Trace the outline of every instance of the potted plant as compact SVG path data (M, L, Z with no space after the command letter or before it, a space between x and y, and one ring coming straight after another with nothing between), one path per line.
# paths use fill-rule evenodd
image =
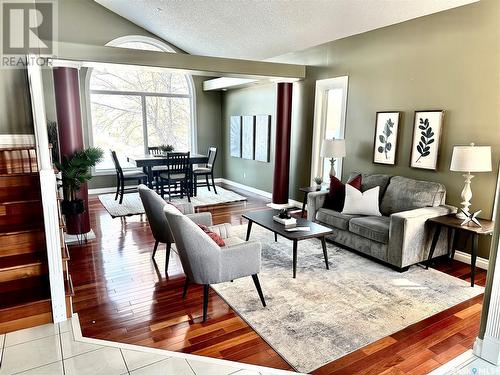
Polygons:
M71 157L63 156L61 162L56 161L54 164L61 174L61 179L63 194L63 200L60 206L64 215L76 215L84 212L84 203L82 199L77 198L77 193L80 189L81 185L92 179L90 169L102 160L103 156L103 151L99 148L90 147L84 150L75 152Z
M322 181L323 183L323 178L320 176L315 176L317 177L313 177L315 178L313 179L318 189L322 188L321 187Z
M162 152L164 154L168 153L166 152L170 152L174 151L174 146L169 144L165 145L163 145L159 146L159 148Z

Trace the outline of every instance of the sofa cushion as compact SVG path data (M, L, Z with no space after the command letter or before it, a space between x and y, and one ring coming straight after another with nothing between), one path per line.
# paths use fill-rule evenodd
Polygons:
M394 176L391 180L383 197L380 208L382 214L387 216L399 212L411 210L419 208L438 206L445 203L446 191L444 185L435 182L415 180L400 176Z
M368 216L366 217L360 217L352 218L349 222L349 231L356 234L368 239L381 243L387 244L389 239L389 234L390 218L385 216Z
M379 202L381 201L385 193L390 181L392 177L391 175L379 174L371 174L361 173L362 178L361 191L363 192L378 186L380 187L379 194ZM360 172L352 172L350 177L360 174Z
M333 210L324 208L320 208L316 214L316 220L327 225L331 227L347 231L349 228L349 221L353 218L357 217L357 215L353 215L343 214L340 212Z
M325 198L323 206L325 208L337 211L342 211L344 204L345 199L346 189L345 185L337 178L333 176L330 176L330 185L328 193ZM360 174L358 174L353 176L348 180L346 184L352 186L358 190L361 190L362 179Z

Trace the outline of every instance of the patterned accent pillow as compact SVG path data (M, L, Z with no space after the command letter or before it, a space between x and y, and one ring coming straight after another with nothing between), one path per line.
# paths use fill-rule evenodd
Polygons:
M340 180L335 177L330 177L330 186L328 194L326 196L323 206L323 208L331 209L340 212L343 210L346 192L346 187ZM347 183L349 185L361 191L362 177L361 173L351 177Z
M202 224L198 224L198 225L219 247L224 247L225 245L225 243L223 239L216 233L212 231L206 226Z

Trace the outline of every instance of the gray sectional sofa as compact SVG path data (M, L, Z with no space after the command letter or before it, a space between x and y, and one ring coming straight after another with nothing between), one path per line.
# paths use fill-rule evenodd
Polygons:
M409 266L423 261L427 259L434 229L425 223L428 218L439 216L456 212L456 208L445 204L446 192L444 185L435 182L421 181L398 176L394 176L379 174L363 174L361 190L364 191L380 185L380 210L383 216L369 216L347 215L323 207L326 191L313 192L308 195L307 211L308 219L334 228L334 233L329 239L337 243L365 254L384 262L401 271L407 270ZM448 247L448 231L442 230L434 255L436 257L446 254Z

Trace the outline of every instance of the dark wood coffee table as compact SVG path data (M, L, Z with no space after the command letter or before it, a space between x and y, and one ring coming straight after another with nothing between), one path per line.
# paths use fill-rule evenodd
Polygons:
M318 224L302 218L297 218L297 226L302 227L306 226L310 228L310 231L301 231L291 232L285 231L285 226L273 220L273 215L277 215L277 211L273 210L266 210L264 211L257 211L243 214L242 216L249 221L248 226L246 239L248 242L251 232L252 224L255 223L275 233L275 240L277 235L279 235L292 241L293 241L293 278L296 278L297 256L297 245L298 241L314 238L318 238L321 240L324 258L327 271L329 268L325 237L334 233L332 229Z

